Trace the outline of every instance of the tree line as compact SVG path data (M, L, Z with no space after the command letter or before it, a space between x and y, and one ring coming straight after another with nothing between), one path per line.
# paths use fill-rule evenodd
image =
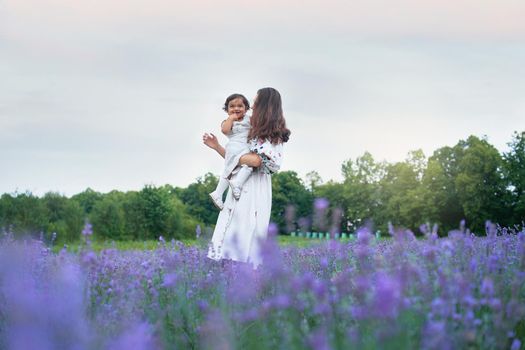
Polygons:
M421 150L411 151L403 162L376 161L368 151L356 158L347 160L341 166L342 182L330 181L324 183L317 172L312 171L302 180L295 171L282 171L272 176L273 201L271 218L285 234L295 230L352 232L368 221L380 232L387 232L389 224L410 229L417 233L422 223L438 224L441 235L458 226L460 221L465 220L469 228L477 234L484 234L486 219L507 227L522 225L525 215L525 132L515 132L509 144L509 151L501 153L484 138L471 136L451 147L447 146L440 148L427 158ZM185 188L166 185L158 187L149 184L139 191L112 191L105 194L88 189L69 198L53 191L39 197L28 192L4 194L0 197L0 228L18 235L30 234L43 236L49 241L55 232L58 242L77 241L87 219L92 225L95 236L103 239L124 240L158 239L161 235L167 239L193 238L197 225L204 229L213 227L218 217L218 212L207 195L217 186L217 176L207 173Z
M410 152L403 162L389 163L375 161L369 152L353 160L348 160L342 164L343 182L330 182L317 186L318 178L315 172L310 175L314 196L330 198L333 205L342 208L343 221L350 227L362 225L364 220L371 220L378 229L386 232L389 221L395 226L408 228L417 233L422 223L438 224L442 234L458 227L461 220L465 220L468 227L477 234L484 234L486 220L506 227L521 226L525 217L525 132L515 132L509 145L509 151L501 153L484 138L472 136L460 141L453 147L446 146L438 149L428 158L419 150Z

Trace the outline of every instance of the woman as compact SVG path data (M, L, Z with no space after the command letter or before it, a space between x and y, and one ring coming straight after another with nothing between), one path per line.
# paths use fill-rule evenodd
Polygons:
M279 170L282 160L283 143L288 141L290 133L283 116L281 96L278 91L272 88L263 88L258 91L254 102L251 120L251 127L248 137L251 153L242 156L239 161L239 166L246 165L255 169L243 186L241 194L238 200L233 197L231 189L228 191L224 206L219 215L208 253L208 257L215 260L226 259L250 263L256 266L262 264L261 246L266 239L269 225L272 199L271 174ZM225 151L213 134L204 134L203 142L224 157ZM230 182L236 182L234 173Z

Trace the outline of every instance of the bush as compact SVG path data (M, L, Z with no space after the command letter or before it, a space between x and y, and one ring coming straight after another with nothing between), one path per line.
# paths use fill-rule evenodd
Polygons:
M131 237L126 235L126 224L122 201L122 194L115 191L107 195L101 200L96 203L93 208L90 217L91 222L93 226L93 230L98 237L106 238L116 240L130 239Z
M48 192L43 196L42 201L46 209L48 222L45 229L45 233L49 235L53 232L57 232L57 242L69 242L78 240L80 237L80 233L84 224L84 214L82 209L78 203L70 200L64 196L54 192Z
M32 234L36 235L45 230L48 224L48 220L46 208L42 200L28 192L20 194L16 193L12 195L8 194L3 194L0 198L0 227L7 229L11 229L15 235Z

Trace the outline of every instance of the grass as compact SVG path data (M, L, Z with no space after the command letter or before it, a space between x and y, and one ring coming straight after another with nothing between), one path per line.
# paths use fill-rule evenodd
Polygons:
M92 249L96 252L106 249L115 249L123 251L130 250L153 250L159 247L160 242L157 240L147 240L143 241L133 240L120 241L102 240L95 237L91 242ZM304 247L321 242L325 241L325 239L317 239L302 237L294 237L286 235L279 235L278 238L279 245L284 246L294 245L300 247ZM67 244L68 251L74 252L78 252L85 246L85 242L78 242ZM184 239L180 242L188 246L195 245L199 243L196 239ZM63 247L63 245L54 245L52 249L53 252L58 253ZM345 241L349 239L344 239L341 241Z

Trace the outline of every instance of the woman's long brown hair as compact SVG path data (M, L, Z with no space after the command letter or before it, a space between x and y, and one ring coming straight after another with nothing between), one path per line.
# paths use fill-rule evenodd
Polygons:
M268 87L260 89L257 93L256 101L252 107L251 127L248 138L250 140L255 138L271 140L269 141L274 144L287 142L291 133L289 129L286 126L286 122L283 115L281 96L277 90L273 88Z

